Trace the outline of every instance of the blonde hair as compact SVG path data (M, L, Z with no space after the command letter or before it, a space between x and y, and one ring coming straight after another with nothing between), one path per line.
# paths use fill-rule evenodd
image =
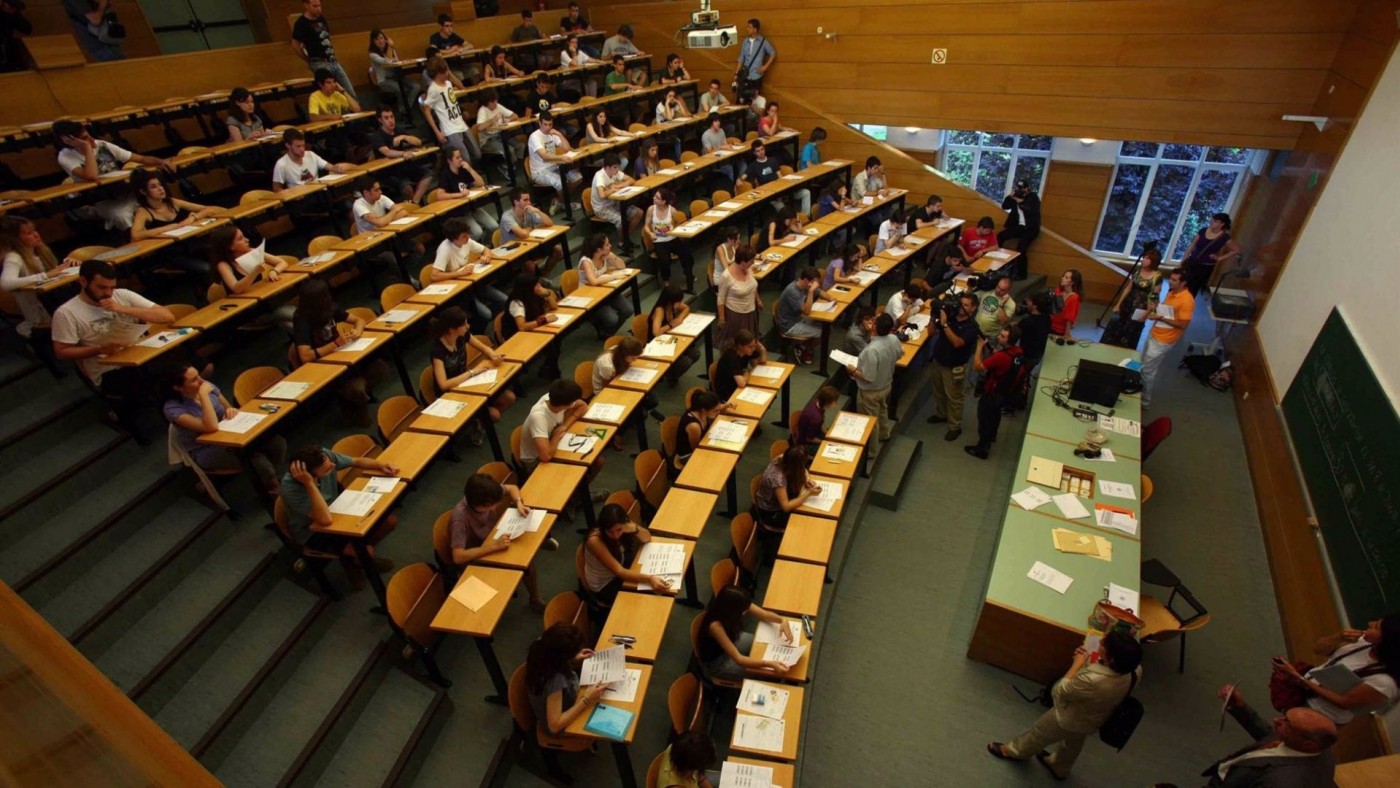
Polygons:
M25 274L30 275L44 273L58 265L58 260L50 248L42 243L32 249L23 244L18 236L26 227L34 225L29 218L14 216L6 216L0 219L0 258L14 252L20 259Z

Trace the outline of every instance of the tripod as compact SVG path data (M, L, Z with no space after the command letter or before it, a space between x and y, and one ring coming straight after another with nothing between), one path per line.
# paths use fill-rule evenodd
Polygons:
M1105 327L1105 318L1113 311L1114 307L1127 290L1131 288L1134 278L1140 269L1143 258L1148 252L1156 250L1158 246L1158 241L1147 241L1130 268L1124 275L1115 291L1114 295L1107 303L1095 322L1096 327L1101 329Z

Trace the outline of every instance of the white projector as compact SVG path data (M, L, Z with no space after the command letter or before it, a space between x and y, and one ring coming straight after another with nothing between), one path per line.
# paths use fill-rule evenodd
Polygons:
M736 26L730 25L709 29L687 31L687 47L693 49L714 49L730 47L737 44L740 40Z

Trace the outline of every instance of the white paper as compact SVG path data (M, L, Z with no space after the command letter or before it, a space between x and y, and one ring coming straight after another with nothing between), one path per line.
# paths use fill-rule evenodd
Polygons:
M655 369L647 367L633 366L616 378L622 381L644 385L648 384L658 376L659 371Z
M149 336L136 344L141 347L158 348L169 344L181 335L179 331L163 331Z
M1135 536L1138 530L1138 522L1136 518L1130 515L1104 508L1097 508L1095 520L1099 526L1114 529Z
M618 645L609 648L598 650L582 663L579 679L580 686L590 686L600 684L609 684L625 680L626 676L624 646Z
M606 423L620 423L626 410L625 406L618 404L594 402L590 405L584 416L584 420L599 421Z
M740 697L735 709L741 712L746 712L781 721L791 694L788 690L751 680L745 680L740 691Z
M783 376L784 369L780 367L768 365L761 365L754 368L750 373L750 377L757 377L767 379L777 379Z
M545 239L549 238L553 235L554 231L553 229L533 229L529 231L528 237L535 239Z
M1176 319L1175 314L1174 307L1164 303L1159 303L1155 309L1158 318L1165 318L1171 320Z
M1103 446L1100 450L1100 456L1096 458L1086 457L1082 458L1087 461L1094 462L1115 462L1116 458L1111 449Z
M797 249L801 247L807 239L805 236L798 236L797 238L779 244L780 246Z
M858 357L844 351L837 349L832 349L829 354L830 359L845 367L858 364Z
M705 442L710 445L727 444L742 446L747 442L748 434L746 427L743 423L727 421L717 421L711 425L707 433Z
M711 226L710 222L695 220L691 220L675 228L677 232L690 234L697 233L706 229Z
M754 764L743 764L725 761L722 765L719 788L772 788L773 768Z
M837 305L835 301L818 301L812 305L811 310L813 312L819 312L823 313L828 312L835 312Z
M911 249L899 246L895 246L893 247L887 247L884 251L889 255L896 258L900 258L911 253Z
M562 328L571 322L576 316L572 314L562 314L556 313L551 321L545 325L558 328Z
M1140 611L1140 592L1120 586L1111 582L1108 587L1109 602L1119 607L1135 612Z
M335 183L348 177L348 175L341 173L331 173L317 178L317 181L323 183Z
M238 434L245 434L255 427L266 418L268 414L245 411L240 411L234 416L220 422L218 427L221 431Z
M715 207L731 211L737 210L744 207L744 203L730 200L722 203Z
M741 713L736 715L732 744L748 749L782 753L785 736L785 721Z
M1090 514L1080 501L1078 496L1072 493L1063 493L1051 497L1064 518L1071 519L1087 518Z
M324 252L322 253L302 258L299 262L301 265L314 266L328 261L334 258L335 254L332 252Z
M663 335L649 341L645 346L643 352L643 356L662 357L676 357L677 342L674 337L668 337Z
M1051 501L1051 496L1046 493L1038 487L1032 486L1010 496L1012 500L1027 510L1033 510Z
M396 477L375 476L368 480L363 489L367 492L378 493L387 493L392 492L400 480Z
M468 378L457 386L458 389L490 387L494 386L497 382L499 378L499 371L495 368L490 368Z
M434 296L449 295L457 289L455 285L451 284L434 284L424 287L420 292L421 295L430 295Z
M997 249L986 253L984 256L1003 261L1011 259L1015 253L1009 250Z
M565 433L560 436L556 449L582 455L586 455L591 452L598 442L597 436L577 433Z
M365 491L343 490L329 506L330 513L358 517L363 517L371 512L380 499L380 494Z
M630 703L636 700L642 671L638 669L625 669L625 676L621 681L610 684L608 690L603 693L602 700L617 703Z
M681 174L681 170L674 169L668 168L659 169L656 174L668 176L673 176Z
M375 339L370 337L361 337L341 347L337 352L344 352L351 353L362 352L372 347L375 343Z
M513 539L527 533L537 532L542 525L548 511L541 509L531 509L530 515L522 515L515 506L511 506L506 509L497 528L496 536L508 535Z
M862 286L868 286L878 280L880 276L879 272L866 271L862 271L852 275L851 278L858 284Z
M627 186L614 191L611 199L625 198L633 196L646 190L642 187L636 186Z
M859 450L855 446L832 443L826 443L819 455L826 459L841 463L853 462L857 459Z
M755 643L774 643L783 644L780 627L784 625L767 622L759 622L754 637ZM796 644L801 642L800 634L801 626L799 622L794 620L784 620L789 637L788 644Z
M436 400L430 405L423 409L423 414L441 418L449 419L454 418L467 406L467 403L443 397Z
M1073 579L1059 571L1037 560L1033 565L1027 576L1031 579L1052 589L1061 594L1065 593L1073 581Z
M450 595L452 599L465 607L473 613L477 612L498 593L494 587L476 577L468 577L456 586ZM467 602L470 598L477 603L475 607Z
M769 643L764 653L763 660L778 662L790 668L800 661L807 649L806 645L793 646Z
M1131 437L1139 437L1141 429L1140 423L1126 418L1114 416L1106 416L1100 415L1098 420L1099 426L1107 430Z
M201 228L191 225L180 225L164 231L161 234L168 237L179 238L196 232Z
M1131 318L1134 321L1141 322L1145 321L1148 313L1146 309L1140 309L1135 309Z
M412 224L418 221L420 217L401 217L390 222L390 225L397 226L402 226Z
M711 210L703 213L701 216L712 219L721 220L729 217L732 213L731 211Z
M1100 478L1098 482L1100 492L1104 495L1132 500L1136 500L1136 495L1134 485L1110 481Z
M850 442L857 442L863 437L867 419L859 415L843 412L837 416L827 434L828 438Z
M767 390L751 388L745 388L738 391L736 395L737 400L751 403L762 406L766 406L775 397L775 392Z
M589 307L593 303L593 299L583 296L571 295L562 299L558 302L558 306L572 308L577 308L581 309Z
M650 542L643 546L639 555L640 569L643 573L653 575L679 575L683 573L685 564L685 548L681 544Z
M264 398L277 399L296 399L310 389L312 384L305 382L281 381L268 388L260 395Z
M402 309L393 309L385 312L379 316L378 320L383 323L390 324L404 323L415 318L419 312L414 310Z
M819 489L817 493L807 499L805 506L809 508L827 512L831 512L843 495L840 485L834 482L817 482Z

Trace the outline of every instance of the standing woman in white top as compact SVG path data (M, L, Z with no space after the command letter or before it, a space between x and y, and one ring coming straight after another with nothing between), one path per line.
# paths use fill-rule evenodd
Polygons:
M1339 727L1349 722L1358 714L1386 709L1400 694L1396 681L1400 676L1400 614L1391 614L1370 622L1365 630L1345 629L1334 635L1319 639L1314 646L1315 655L1329 657L1326 662L1303 673L1284 657L1273 657L1274 672L1301 686L1308 696L1305 705L1331 718ZM1323 687L1313 676L1316 672L1337 665L1345 666L1363 680L1344 694Z
M18 216L5 216L0 219L0 256L3 260L3 270L0 274L0 289L12 293L23 318L16 331L28 339L36 355L57 378L63 376L53 355L51 335L51 317L40 301L36 292L28 289L79 265L79 261L66 257L61 263L44 241L38 229L30 219Z
M686 292L694 293L694 275L691 255L684 241L671 234L684 218L674 207L675 195L673 190L663 187L654 192L653 205L648 208L644 219L643 231L652 242L652 252L660 285L663 288L670 284L670 274L672 261L679 264L687 282Z
M402 86L390 71L390 67L396 65L399 60L399 56L392 40L381 29L375 28L369 32L368 54L372 81L380 97L380 106L406 110L410 106L406 103ZM387 96L393 103L384 102Z
M211 270L213 282L222 286L227 296L240 295L261 280L277 281L288 266L287 261L265 253L265 241L255 247L244 233L235 225L230 224L213 229L209 234ZM274 321L290 332L295 306L288 301L255 321L254 325L267 325Z
M578 267L581 284L591 286L606 286L610 283L624 280L629 276L626 272L626 263L612 251L612 245L606 234L597 233L587 238L581 248L581 256ZM599 339L604 339L635 314L631 303L623 292L617 292L593 310L593 323L599 334Z
M763 308L763 303L758 291L758 281L752 272L754 253L751 247L739 245L734 254L734 261L720 278L717 296L717 311L720 324L720 347L727 347L741 331L747 331L753 336L759 336L759 313Z
M560 53L560 68L581 67L596 64L600 62L586 52L580 49L577 35L570 35L567 40L565 49ZM598 81L596 77L590 77L583 81L584 93L590 97L596 97L598 93Z

